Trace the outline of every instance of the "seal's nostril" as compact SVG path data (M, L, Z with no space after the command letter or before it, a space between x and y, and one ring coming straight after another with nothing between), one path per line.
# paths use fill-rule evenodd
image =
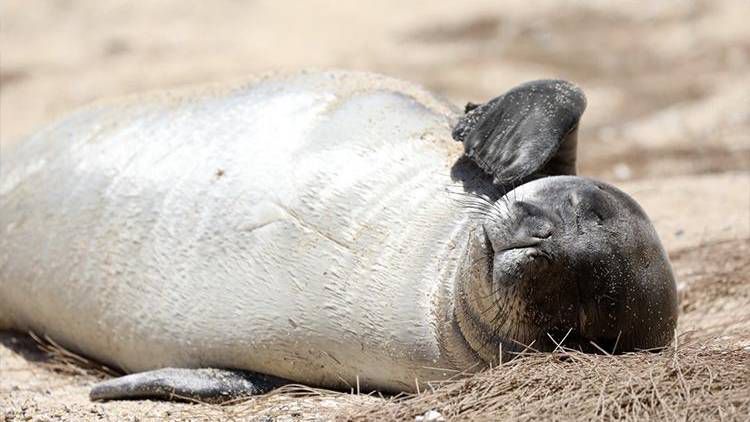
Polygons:
M554 231L553 225L546 223L538 227L533 233L532 231L532 236L537 239L547 239L551 237Z
M541 239L546 239L551 237L553 233L553 228L551 227L547 227L536 236L537 237Z

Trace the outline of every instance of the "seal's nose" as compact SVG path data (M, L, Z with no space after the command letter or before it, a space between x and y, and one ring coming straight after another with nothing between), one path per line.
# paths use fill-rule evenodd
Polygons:
M542 208L531 203L523 201L514 201L513 206L514 211L518 216L519 230L526 237L537 239L546 239L552 236L554 232L553 216Z

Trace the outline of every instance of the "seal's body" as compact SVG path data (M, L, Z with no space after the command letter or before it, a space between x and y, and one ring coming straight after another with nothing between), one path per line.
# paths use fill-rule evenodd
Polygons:
M448 289L466 216L449 196L451 166L461 151L450 139L452 113L449 107L417 88L372 75L330 73L270 79L216 94L211 92L92 107L27 140L3 167L0 206L0 313L14 328L43 332L75 350L132 373L166 366L236 368L253 370L316 385L339 387L359 383L394 390L414 389L416 381L442 377L442 372L428 368L457 369L441 344L450 333L446 311L441 311L441 289Z
M128 372L142 372L99 384L91 398L188 397L211 400L268 390L289 381L326 387L413 391L423 383L486 367L527 348L552 351L561 342L581 350L629 351L662 347L671 342L677 314L675 284L667 257L645 213L631 198L609 185L575 176L576 133L586 99L578 88L564 81L537 81L524 84L483 105L468 105L464 115L419 87L384 77L362 73L326 72L267 78L231 88L149 96L88 108L35 135L3 158L0 198L0 328L36 331L71 349Z

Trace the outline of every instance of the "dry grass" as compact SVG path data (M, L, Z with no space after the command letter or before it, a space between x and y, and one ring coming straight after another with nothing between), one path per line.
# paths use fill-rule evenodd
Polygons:
M750 410L750 352L740 347L727 348L720 344L707 343L707 339L686 335L677 339L677 346L661 353L641 353L618 356L590 355L564 350L554 354L533 354L459 382L450 383L423 394L374 406L348 416L348 420L412 420L430 410L437 410L448 420L565 420L569 419L668 420L747 420Z
M75 353L63 347L47 336L41 337L32 332L28 332L29 336L36 342L36 346L41 352L45 354L47 359L40 362L45 368L57 373L75 376L89 376L99 379L121 376L122 372L117 371Z

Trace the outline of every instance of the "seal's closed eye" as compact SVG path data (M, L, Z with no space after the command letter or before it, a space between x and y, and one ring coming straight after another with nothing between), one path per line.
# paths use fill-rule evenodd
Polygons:
M459 121L452 133L453 139L464 143L465 154L487 173L493 176L494 183L500 185L516 183L539 177L553 175L576 175L577 125L586 106L585 96L579 88L569 82L558 80L540 80L523 84L483 105L467 104L466 113Z

